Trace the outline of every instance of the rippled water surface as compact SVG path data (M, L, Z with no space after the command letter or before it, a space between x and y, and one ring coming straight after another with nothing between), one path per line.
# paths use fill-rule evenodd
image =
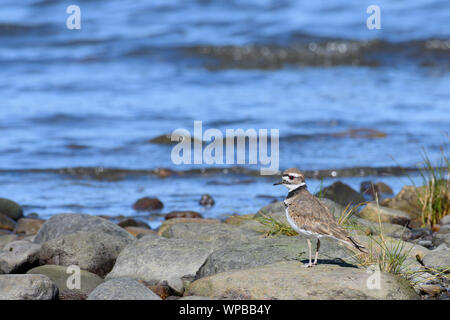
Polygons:
M296 166L306 170L338 169L360 167L416 166L422 159L420 151L423 147L434 162L439 158L441 146L447 151L450 108L450 4L447 0L380 1L382 30L367 30L366 23L368 1L231 1L133 1L117 0L77 1L82 13L82 30L66 29L66 8L73 2L46 0L1 1L0 12L0 196L13 199L25 205L26 212L36 212L46 217L57 212L79 212L116 215L136 215L130 205L141 196L157 196L166 204L163 213L176 209L199 210L208 218L230 213L249 213L283 195L285 190L271 186L276 177L262 177L246 174L174 175L163 179L151 174L125 174L131 170L213 168L211 165L175 166L170 159L172 145L151 142L154 138L183 127L192 132L194 120L202 120L204 129L275 128L280 130L280 169ZM113 179L101 179L87 175L60 173L55 169L76 167L121 168L125 173ZM356 175L342 179L358 190L360 181L373 179L388 182L396 192L410 180L404 176L365 176ZM199 197L207 191L216 199L216 206L205 211L198 206ZM310 180L309 189L318 190L321 183L319 178ZM325 186L340 176L324 180Z

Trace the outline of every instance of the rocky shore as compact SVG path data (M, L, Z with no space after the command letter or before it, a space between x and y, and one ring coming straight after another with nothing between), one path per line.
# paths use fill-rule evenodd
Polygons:
M229 216L226 220L206 219L194 211L170 212L159 228L153 231L142 219L69 213L58 214L45 221L35 214L24 216L20 205L8 199L0 199L0 299L75 300L137 299L144 300L207 299L448 299L450 254L450 216L445 216L440 223L428 228L422 227L414 187L404 187L400 193L389 198L390 188L382 184L371 184L358 192L338 182L322 190L321 201L341 220L348 204L366 202L345 224L351 234L370 248L376 247L375 238L381 236L389 251L389 246L402 247L402 252L397 252L398 268L384 269L340 243L327 239L322 241L318 267L306 269L301 266L307 259L307 243L301 236L271 232L268 220L286 224L283 202L272 202L254 214ZM136 200L135 209L149 211L163 207L163 203L154 197ZM201 197L205 205L215 205L211 196ZM375 195L382 200L374 202Z

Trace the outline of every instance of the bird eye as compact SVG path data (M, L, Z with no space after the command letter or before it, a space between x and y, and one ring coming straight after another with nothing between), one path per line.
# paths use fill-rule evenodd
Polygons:
M292 180L295 178L293 176L289 176L289 179Z

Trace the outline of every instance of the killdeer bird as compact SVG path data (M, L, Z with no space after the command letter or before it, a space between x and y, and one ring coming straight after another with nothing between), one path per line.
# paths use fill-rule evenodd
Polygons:
M301 171L295 168L285 170L282 174L282 181L273 185L282 185L289 189L288 194L284 202L286 210L286 216L289 223L294 230L300 234L306 235L309 251L309 263L303 266L310 267L317 264L317 262L320 246L320 237L329 237L355 247L362 252L367 253L367 250L348 235L346 231L337 223L332 213L314 196L308 191L304 176ZM314 262L312 262L311 245L310 237L317 238L317 244Z

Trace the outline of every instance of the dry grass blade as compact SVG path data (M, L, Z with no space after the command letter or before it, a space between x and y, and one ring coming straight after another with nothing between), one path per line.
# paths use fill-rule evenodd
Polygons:
M262 224L268 229L264 230L265 236L276 236L278 235L295 236L299 234L293 230L289 225L282 222L278 220L273 217L265 215L261 213L261 217L255 218L255 220L256 220Z

